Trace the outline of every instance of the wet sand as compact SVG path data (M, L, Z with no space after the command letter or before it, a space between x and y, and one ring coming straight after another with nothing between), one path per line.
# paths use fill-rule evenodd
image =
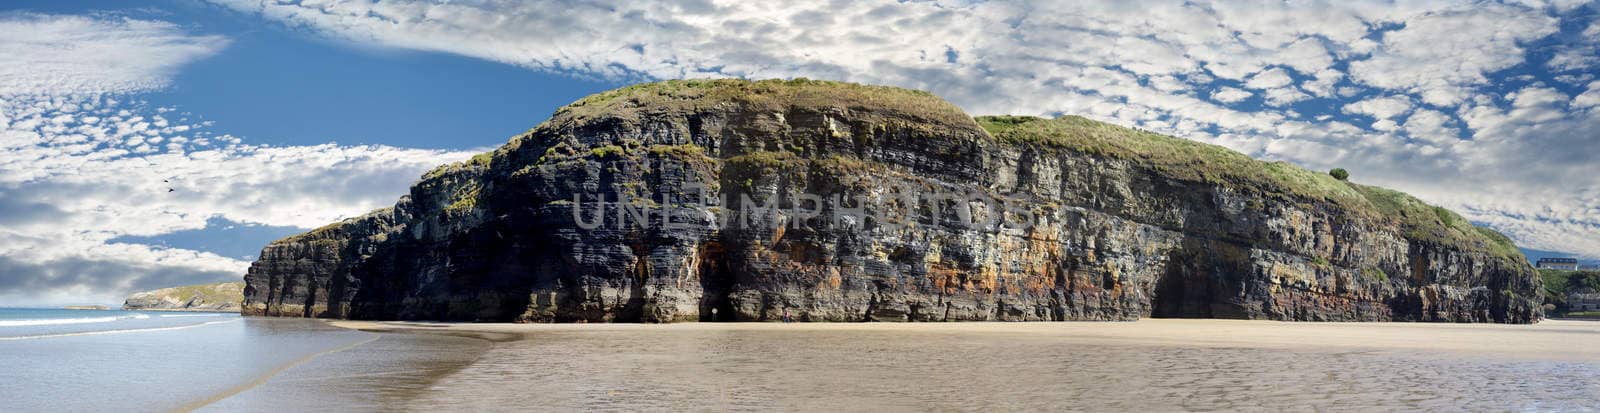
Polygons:
M801 410L1254 410L1593 410L1600 403L1600 322L1551 320L1532 326L1390 323L1297 323L1221 320L1146 320L1114 323L1055 323L781 324L777 323L633 325L602 324L564 325L331 322L338 326L380 334L376 341L296 367L258 387L206 407L221 410L260 408L435 411L584 410L652 411Z
M253 382L180 410L228 412L243 411L384 411L407 410L408 401L439 379L471 364L497 341L512 340L509 336L497 334L441 332L437 334L427 333L385 332L354 345L315 355L278 369L273 376Z
M1600 343L1600 321L1548 320L1532 325L1415 323L1331 323L1196 319L1149 319L1132 322L946 323L747 323L608 324L423 323L407 322L331 321L334 326L369 331L414 332L494 333L526 336L553 333L660 331L836 332L887 332L995 335L1030 335L1072 344L1221 347L1273 349L1360 349L1475 354L1491 357L1583 361L1600 361L1600 345L1580 345L1576 343Z

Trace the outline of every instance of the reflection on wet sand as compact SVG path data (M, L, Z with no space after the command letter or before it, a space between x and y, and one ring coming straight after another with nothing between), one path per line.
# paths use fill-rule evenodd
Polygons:
M1536 326L1294 323L1210 320L1151 320L1129 323L815 324L540 325L454 324L421 328L403 323L338 323L384 334L380 340L291 371L258 388L212 406L222 408L245 407L479 411L599 409L634 410L988 410L1228 410L1241 409L1564 410L1600 407L1600 349L1575 344L1600 338L1600 323L1550 321Z

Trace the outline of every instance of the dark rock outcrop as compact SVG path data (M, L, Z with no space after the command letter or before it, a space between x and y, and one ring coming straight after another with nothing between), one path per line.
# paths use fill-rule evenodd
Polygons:
M1143 317L1206 317L1293 320L1531 322L1539 320L1540 280L1505 238L1400 193L1351 184L1281 163L1260 162L1224 149L1075 118L972 117L925 92L828 82L719 80L658 82L605 92L574 103L492 153L428 173L394 206L267 245L246 276L244 314L304 317L555 322L593 321L775 320L785 312L808 321L1128 320Z

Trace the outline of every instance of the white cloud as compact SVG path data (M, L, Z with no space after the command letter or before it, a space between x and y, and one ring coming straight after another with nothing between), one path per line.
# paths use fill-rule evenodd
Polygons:
M1311 96L1293 87L1280 87L1267 90L1263 93L1269 106L1283 106L1304 100L1309 99Z
M1592 48L1576 48L1559 52L1550 58L1546 64L1554 70L1559 71L1575 71L1588 69L1593 67L1600 61L1600 57L1595 56L1596 50Z
M1270 89L1281 88L1293 83L1293 79L1283 70L1279 68L1274 68L1252 75L1245 85L1254 89Z
M1250 92L1242 89L1231 87L1220 87L1211 94L1211 98L1217 101L1227 103L1237 103L1254 95Z
M1315 73L1314 78L1301 84L1302 89L1318 97L1333 97L1336 93L1335 85L1345 78L1344 74L1338 70L1330 69L1324 69Z
M1451 106L1461 101L1476 87L1489 81L1485 75L1522 63L1525 58L1521 43L1547 36L1557 31L1557 20L1534 9L1502 5L1483 4L1428 13L1406 21L1404 28L1383 34L1382 47L1374 51L1370 59L1355 61L1349 65L1353 80L1381 88L1401 90L1420 95L1425 103L1441 106Z
M1409 112L1413 106L1411 99L1403 96L1389 96L1368 99L1344 105L1342 109L1345 113L1368 115L1380 120L1391 119Z
M164 86L177 68L189 62L212 55L227 45L228 40L219 36L193 36L185 34L174 25L163 22L126 19L96 19L87 17L28 14L0 15L0 56L6 56L6 62L0 65L0 94L53 93L103 93L148 90Z
M333 146L268 147L243 144L238 138L210 133L206 124L185 121L167 108L150 108L128 93L162 88L181 65L217 52L227 41L219 37L187 35L171 24L130 19L35 15L0 16L0 52L26 62L26 68L0 64L0 213L0 302L9 305L57 304L67 300L111 303L133 290L239 278L248 262L207 252L109 241L121 235L147 236L205 227L208 219L310 228L392 202L423 170L465 157L467 153L371 146Z
M1586 91L1574 98L1571 105L1576 108L1591 108L1600 107L1600 80L1589 84Z
M1460 132L1458 128L1453 127L1454 121L1449 115L1430 109L1420 109L1406 119L1403 127L1408 135L1438 145L1452 145L1460 141L1458 136Z
M1251 3L990 2L966 3L867 1L823 4L715 1L687 4L607 1L518 3L498 1L434 3L400 0L326 4L215 0L296 27L363 45L453 53L537 69L629 80L717 76L762 78L804 76L929 89L978 114L1025 114L1072 113L1229 146L1255 156L1288 160L1316 169L1340 166L1356 171L1357 181L1395 187L1463 211L1472 219L1494 224L1528 247L1600 256L1600 220L1593 201L1600 185L1593 177L1595 110L1571 111L1592 102L1593 94L1557 98L1538 87L1509 96L1484 96L1484 86L1496 82L1500 71L1527 62L1527 45L1557 32L1557 13L1582 13L1570 5L1423 2ZM1259 90L1268 108L1248 112L1224 104L1244 100L1234 82ZM1284 105L1321 98L1337 100L1329 113L1296 113ZM1366 95L1385 96L1372 102L1350 102L1345 98ZM1335 112L1342 110L1375 117L1372 123ZM1296 84L1289 71L1311 78Z
M1574 42L1560 46L1546 63L1547 67L1556 72L1568 72L1583 71L1600 66L1600 39L1600 22L1590 23L1586 30L1579 34Z
M66 102L78 111L66 114L49 102L10 100L5 114L16 122L0 132L0 209L44 209L49 214L15 222L0 222L0 231L14 235L0 242L0 256L50 272L68 264L120 269L98 272L117 279L99 281L96 290L113 298L127 291L119 288L155 288L168 279L152 271L185 271L201 279L187 279L189 283L241 277L248 262L210 253L142 245L110 243L113 238L126 235L149 236L205 228L209 219L309 228L392 203L423 170L465 157L466 153L373 146L342 146L332 145L277 147L245 145L228 136L206 135L193 125L177 125L139 105L96 106L92 99L76 100L56 98L50 102ZM92 114L100 121L86 125L83 114ZM159 128L141 126L166 122L170 126Z

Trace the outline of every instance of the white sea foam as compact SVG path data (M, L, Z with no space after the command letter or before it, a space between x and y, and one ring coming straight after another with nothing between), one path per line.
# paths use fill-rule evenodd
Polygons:
M147 319L151 318L148 314L135 313L130 315L103 317L85 317L63 318L35 319L0 320L0 327L40 326L103 323L127 319Z
M227 320L210 321L202 323L168 327L145 328L141 329L108 330L53 334L28 336L8 337L0 337L0 341L8 341L49 338L80 336L132 333L162 331L177 330L218 324L237 322L243 319L231 319Z
M0 327L31 326L56 325L97 323L114 322L125 317L93 317L91 318L67 318L45 319L0 320Z

